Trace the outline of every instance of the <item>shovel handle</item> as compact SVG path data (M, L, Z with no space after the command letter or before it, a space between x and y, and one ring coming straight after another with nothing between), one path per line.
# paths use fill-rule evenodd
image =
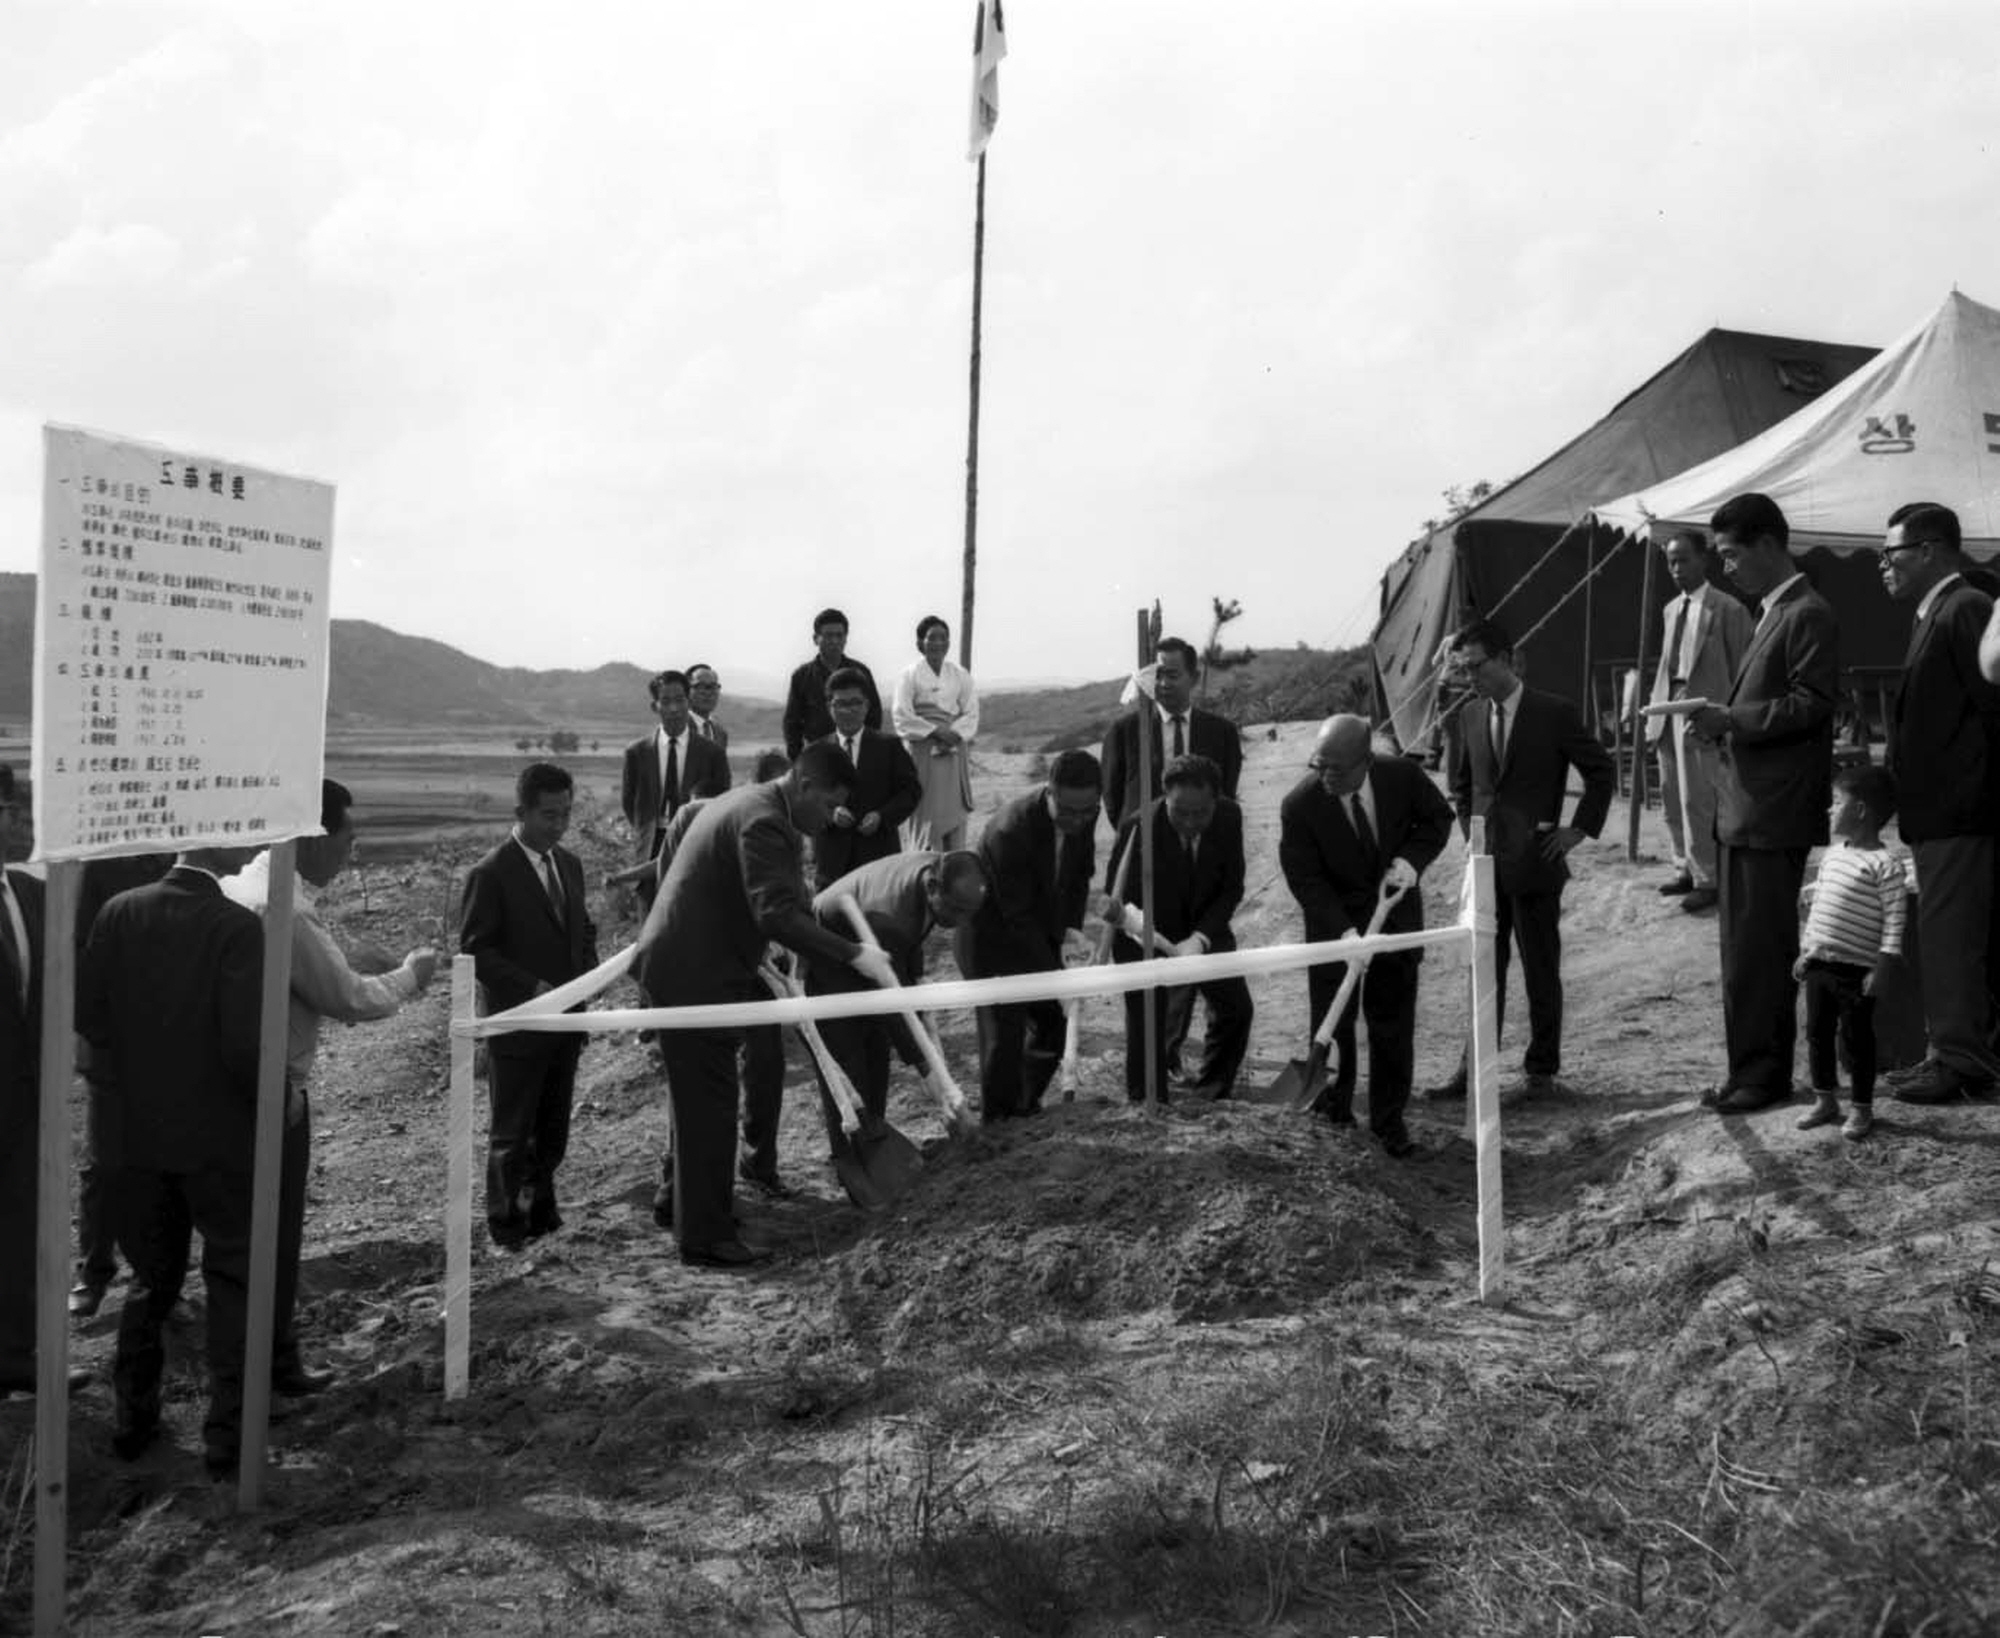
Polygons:
M848 1078L827 1049L814 1021L806 1018L797 1025L840 1113L843 1131L851 1137L861 1127L858 1103ZM800 988L787 980L772 967L764 966L759 969L760 975L775 998L795 997L802 993Z
M1341 984L1329 1005L1313 1038L1314 1046L1323 1049L1331 1046L1338 1020L1359 983L1370 958L1364 954L1348 960ZM1380 886L1377 902L1363 936L1371 937L1379 933L1389 911L1404 893L1405 889L1385 879Z
M901 1014L917 1041L928 1068L946 1092L946 1118L955 1118L964 1107L964 1098L936 1042L914 1007L904 1009ZM879 951L882 947L853 894L842 894L838 900L838 907L853 929L859 941L867 947ZM891 986L900 990L905 987L892 975Z

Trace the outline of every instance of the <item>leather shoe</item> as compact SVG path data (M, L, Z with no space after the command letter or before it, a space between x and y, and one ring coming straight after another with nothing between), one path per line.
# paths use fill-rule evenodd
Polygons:
M290 1398L306 1397L320 1393L333 1386L336 1379L333 1373L309 1370L301 1362L293 1361L283 1366L273 1368L270 1387L279 1395Z
M106 1292L106 1287L87 1280L74 1286L68 1297L68 1313L75 1318L88 1318L97 1314L103 1302Z
M113 1452L121 1461L136 1461L159 1438L159 1430L157 1425L142 1427L122 1427L114 1431L111 1442Z
M1792 1095L1789 1088L1775 1089L1740 1085L1726 1093L1715 1106L1717 1113L1724 1115L1748 1114L1789 1102Z
M739 1240L727 1240L704 1245L686 1245L681 1248L680 1257L683 1264L723 1268L742 1268L768 1261L770 1256L768 1252L751 1248Z
M1421 1094L1424 1100L1437 1102L1451 1101L1462 1102L1468 1095L1468 1080L1463 1074L1455 1074L1445 1082L1424 1089Z
M1891 1096L1900 1101L1924 1105L1948 1104L1989 1095L1995 1090L1993 1081L1969 1077L1941 1062L1928 1066L1929 1073L1891 1084Z
M780 1199L790 1198L794 1191L782 1181L774 1169L768 1172L757 1170L746 1160L740 1160L737 1167L737 1177L769 1198Z
M1691 875L1683 873L1658 886L1656 890L1661 896L1677 896L1692 892L1696 887Z
M1375 1132L1375 1136L1389 1158L1401 1160L1409 1158L1417 1153L1417 1146L1406 1130L1400 1126L1391 1130Z
M1526 1072L1523 1077L1519 1090L1522 1097L1546 1097L1555 1095L1563 1089L1555 1074L1543 1072Z
M1688 892L1682 900L1681 908L1685 913L1696 914L1715 907L1719 901L1719 893L1713 888L1696 888Z

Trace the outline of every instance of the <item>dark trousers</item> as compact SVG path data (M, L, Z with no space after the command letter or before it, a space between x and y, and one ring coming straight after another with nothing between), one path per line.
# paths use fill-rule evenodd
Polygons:
M1873 1025L1874 999L1862 990L1870 969L1816 958L1806 961L1804 979L1808 1056L1812 1088L1817 1092L1833 1092L1840 1086L1836 1046L1846 1055L1854 1104L1871 1103L1878 1059Z
M79 1283L103 1290L117 1275L116 1231L112 1198L118 1186L115 1171L102 1160L100 1133L105 1117L100 1107L105 1094L86 1078L86 1139L79 1171L78 1221Z
M668 1082L672 1116L671 1159L675 1234L683 1250L704 1248L737 1238L733 1214L738 1089L736 1063L740 1030L703 1031L661 1030L658 1040Z
M786 1065L784 1036L780 1026L758 1026L743 1030L740 1054L741 1134L749 1168L762 1175L775 1177Z
M1350 998L1333 1035L1340 1062L1333 1083L1336 1109L1343 1108L1355 1085L1357 1059L1356 1014L1366 1021L1368 1032L1370 1126L1379 1134L1400 1134L1413 1079L1415 1006L1421 951L1397 951L1374 956L1359 987L1359 1006ZM1308 969L1309 1004L1315 1029L1330 1005L1346 970L1346 963L1328 963Z
M277 1227L277 1253L274 1287L272 1370L281 1371L301 1363L295 1316L302 1253L307 1189L311 1156L311 1122L309 1101L305 1087L298 1087L299 1119L286 1121L281 1148L280 1199Z
M1798 902L1808 850L1748 848L1718 843L1719 926L1728 1085L1787 1095L1792 1091L1796 1036L1797 986L1791 975L1798 953Z
M1162 1078L1159 1094L1163 1102L1170 1095L1166 1079L1174 1062L1176 1020L1184 1038L1197 993L1207 1003L1208 1017L1201 1060L1193 1079L1192 1092L1200 1098L1229 1098L1248 1048L1255 1008L1246 980L1235 978L1154 991L1153 1021ZM1126 1029L1126 1086L1129 1101L1138 1102L1146 1100L1145 1065L1146 991L1127 991L1123 997Z
M981 1119L988 1122L1033 1113L1041 1108L1043 1097L1060 1064L1066 1033L1066 1019L1061 1005L1051 1000L976 1009L981 1071Z
M1988 1080L2000 1071L1989 1040L1992 1026L1988 948L1994 930L1995 839L1990 836L1964 836L1918 842L1912 845L1921 893L1918 900L1918 938L1923 970L1923 1000L1930 1054L1961 1075Z
M554 1176L567 1150L576 1070L584 1041L580 1034L524 1034L496 1037L488 1058L491 1111L486 1187L488 1230L498 1242L517 1242L527 1236L550 1232L561 1225Z
M187 1270L192 1231L202 1236L210 1397L203 1438L211 1462L233 1461L239 1451L247 1306L252 1180L248 1172L220 1171L165 1173L128 1165L118 1173L118 1242L133 1272L121 1311L113 1367L116 1427L120 1433L144 1434L156 1427L160 1418L160 1385L164 1362L163 1326L180 1294Z
M1503 1025L1508 972L1512 948L1518 944L1529 1018L1529 1041L1522 1059L1525 1073L1555 1075L1560 1069L1564 997L1561 978L1560 893L1513 895L1499 893L1496 909L1496 1038Z
M37 1201L39 1155L36 1087L32 1076L23 1076L12 1086L0 1088L0 1377L24 1383L33 1379L36 1353Z

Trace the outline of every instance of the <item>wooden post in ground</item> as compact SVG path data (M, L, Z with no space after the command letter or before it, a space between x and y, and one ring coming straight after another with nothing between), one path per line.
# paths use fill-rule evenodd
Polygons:
M1141 959L1149 961L1155 958L1155 847L1150 815L1153 775L1151 737L1159 708L1151 694L1142 690L1138 703L1136 745L1139 773L1139 799L1133 815L1140 851L1142 922ZM1155 986L1142 991L1142 1015L1144 1030L1144 1078L1148 1108L1157 1110L1162 1104L1161 1073L1157 1023L1163 999ZM1151 611L1142 607L1137 613L1137 665L1142 670L1157 657Z
M1647 638L1654 618L1653 599L1657 553L1646 536L1630 536L1644 553L1641 598L1635 661L1636 679L1633 695L1632 739L1633 743L1627 846L1628 861L1636 863L1639 853L1640 818L1645 803L1646 781L1646 749L1644 719L1638 713L1647 696ZM1662 731L1671 734L1674 724L1668 723Z
M1468 1117L1475 1149L1480 1301L1491 1304L1504 1298L1505 1257L1502 1194L1502 1140L1498 1094L1499 1073L1495 943L1497 912L1493 859L1486 852L1483 820L1473 819L1461 903L1461 917L1473 930L1469 958L1471 1004L1468 1047Z
M249 1280L244 1351L238 1485L238 1506L247 1512L261 1505L266 1463L283 1146L288 1109L287 1066L291 940L294 909L295 841L285 840L270 846L268 892L263 921L264 950L254 1151Z
M36 1493L33 1616L36 1638L57 1638L66 1628L66 1554L68 1447L68 1284L71 1160L69 1093L74 1066L75 916L82 865L57 861L48 865L44 903L42 1008L38 1103L36 1306L36 1402L33 1470Z
M470 1232L472 1202L474 1070L475 1040L468 1031L475 1014L474 958L461 954L453 959L448 1120L448 1176L445 1214L446 1264L443 1305L445 1326L444 1396L447 1402L465 1399L469 1386Z

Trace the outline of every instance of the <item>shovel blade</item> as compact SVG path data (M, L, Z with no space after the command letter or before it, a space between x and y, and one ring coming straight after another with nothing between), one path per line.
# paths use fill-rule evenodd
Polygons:
M885 1209L891 1202L876 1186L857 1151L851 1149L835 1158L833 1164L836 1176L851 1202L857 1207L869 1213Z
M1307 1109L1317 1100L1327 1081L1327 1049L1316 1045L1305 1060L1292 1059L1268 1085L1248 1094L1249 1100L1261 1104Z
M872 1130L866 1125L850 1137L850 1150L866 1179L869 1188L882 1206L886 1206L908 1191L923 1168L922 1153L910 1139L885 1121Z

